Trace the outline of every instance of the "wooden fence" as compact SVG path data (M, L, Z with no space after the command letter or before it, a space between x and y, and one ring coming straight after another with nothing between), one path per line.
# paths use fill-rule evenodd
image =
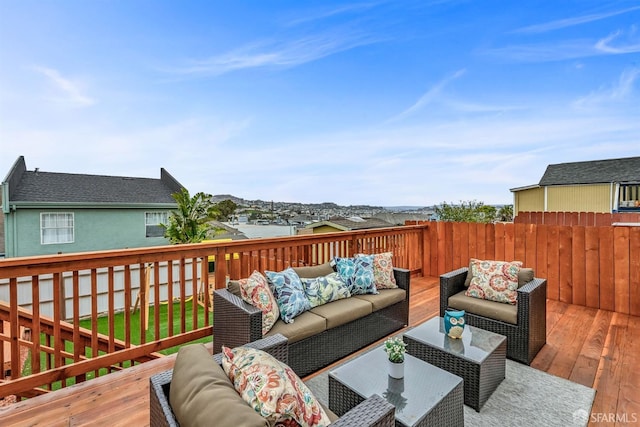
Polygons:
M568 303L640 316L640 227L630 226L575 226L511 223L484 224L474 223L426 222L427 229L424 234L422 272L426 276L436 276L460 267L467 266L470 258L506 260L522 260L525 266L534 268L536 276L546 278L548 282L548 298Z
M636 223L640 224L640 212L627 212L605 213L583 212L519 212L514 219L514 223L557 225L566 225L571 226L575 225L590 226L609 226L618 223Z

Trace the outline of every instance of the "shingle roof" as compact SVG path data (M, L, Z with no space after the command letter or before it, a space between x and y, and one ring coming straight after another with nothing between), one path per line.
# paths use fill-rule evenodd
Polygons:
M140 178L78 174L25 171L16 187L11 190L10 201L15 202L102 203L169 203L176 204L171 195L174 191L160 179Z
M581 184L586 184L630 182L640 182L640 157L625 158L578 162L549 165L539 183L539 186Z
M115 176L89 175L62 173L25 171L19 183L12 193L11 201L24 202L117 203L176 203L171 195L172 191L160 179L142 178L131 178Z

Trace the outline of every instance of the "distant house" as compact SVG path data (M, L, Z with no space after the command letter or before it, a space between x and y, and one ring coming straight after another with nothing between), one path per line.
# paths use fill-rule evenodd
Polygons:
M168 215L178 206L171 195L184 187L162 168L159 179L44 172L39 170L27 171L25 160L21 155L16 161L2 184L2 213L4 221L4 246L7 257L27 256L163 245L170 243L163 237L164 229L160 224L168 224Z
M587 212L602 213L625 212L640 212L640 157L625 158L567 163L549 165L538 184L529 186L510 189L514 195L514 215L523 212Z
M348 231L364 229L381 228L394 226L394 225L381 219L373 218L364 219L359 217L344 218L342 217L334 217L327 220L313 223L306 226L303 230L311 230L312 234L325 233L343 231ZM303 232L299 234L307 234Z

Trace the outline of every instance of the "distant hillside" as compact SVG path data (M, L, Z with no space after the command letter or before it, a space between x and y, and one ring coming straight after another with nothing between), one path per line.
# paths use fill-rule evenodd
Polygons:
M269 205L273 204L274 207L291 206L303 206L315 209L333 209L343 207L333 202L312 203L308 203L273 201L267 201L259 199L255 200L250 200L227 194L212 195L212 201L216 203L226 200L231 200L235 203L241 206L260 205ZM386 209L380 206L360 205L350 205L351 208L382 209Z

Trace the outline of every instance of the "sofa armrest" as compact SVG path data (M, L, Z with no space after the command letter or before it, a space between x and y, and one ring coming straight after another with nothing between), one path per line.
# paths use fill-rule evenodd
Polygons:
M448 305L448 298L458 293L464 289L464 284L468 271L468 267L462 267L462 268L446 273L440 276L440 317L444 317L445 311Z
M410 270L406 269L394 267L393 271L397 286L402 289L406 290L408 295L410 292Z
M281 362L288 364L288 339L281 334L275 334L275 335L244 344L242 346L263 350L273 356ZM213 356L215 361L220 365L222 362L222 353L218 353Z
M213 296L213 304L214 308L213 315L214 319L213 324L213 353L220 353L222 345L232 348L251 342L258 340L262 338L262 314L261 310L247 303L226 289L219 289L214 291Z
M373 395L350 410L337 420L330 425L336 427L358 426L367 427L365 426L387 427L391 427L395 426L395 407L385 399L374 393Z

